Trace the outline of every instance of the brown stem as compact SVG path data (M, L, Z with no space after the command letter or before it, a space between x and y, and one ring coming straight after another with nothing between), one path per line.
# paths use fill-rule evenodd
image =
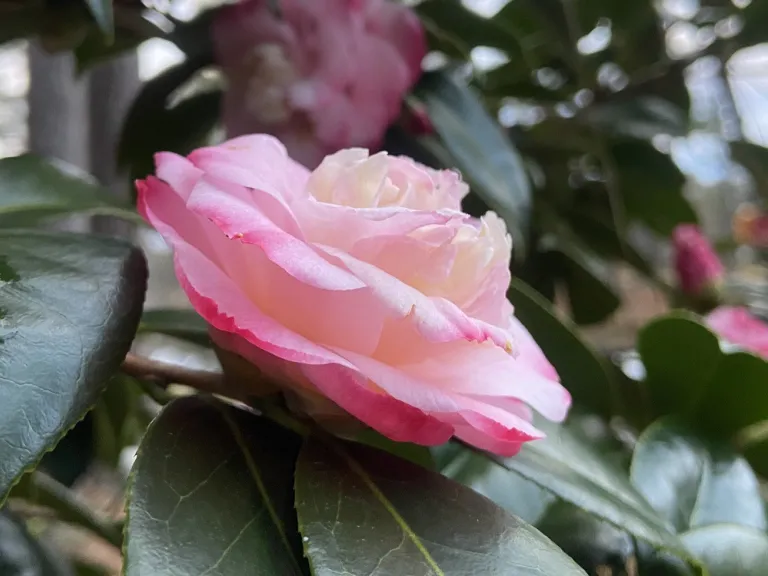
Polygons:
M186 368L182 366L154 360L128 352L122 365L122 369L126 374L141 379L147 379L158 383L163 386L171 384L182 384L201 391L216 394L224 394L227 390L224 384L224 375L218 372L205 371Z

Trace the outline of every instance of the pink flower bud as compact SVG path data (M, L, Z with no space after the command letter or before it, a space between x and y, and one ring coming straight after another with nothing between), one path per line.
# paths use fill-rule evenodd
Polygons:
M684 224L676 227L673 234L674 259L675 267L680 287L683 293L689 296L698 297L717 287L721 281L724 273L723 265L709 242L697 226L690 224Z

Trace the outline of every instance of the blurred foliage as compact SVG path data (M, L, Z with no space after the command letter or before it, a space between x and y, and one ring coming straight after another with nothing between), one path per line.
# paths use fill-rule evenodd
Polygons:
M95 457L114 467L124 448L143 443L131 487L127 574L145 573L158 556L169 575L190 545L214 565L233 549L240 574L260 562L273 571L284 563L296 574L308 574L296 530L313 537L303 551L330 572L336 557L313 544L338 528L351 549L361 525L358 507L383 525L395 518L426 530L424 542L472 541L469 511L481 508L501 524L479 524L486 561L511 566L508 555L539 562L538 551L563 573L580 573L551 543L529 527L533 524L589 573L764 575L768 556L764 499L760 491L768 475L768 362L751 354L723 352L716 337L693 315L675 314L652 321L639 335L638 350L645 374L633 380L586 343L575 325L602 322L620 306L610 267L619 262L665 288L629 234L637 228L663 240L679 222L696 222L696 213L683 194L685 178L662 144L693 130L687 68L703 56L719 60L721 72L736 51L768 40L768 1L703 0L684 13L652 0L511 0L492 15L482 15L458 0L424 0L415 6L428 34L434 65L409 95L403 109L424 108L435 131L414 131L403 119L389 129L384 148L436 166L458 168L473 189L464 209L477 216L491 207L506 220L516 246L509 300L558 371L574 402L574 412L563 425L542 425L549 438L526 445L516 458L494 458L455 442L432 451L361 435L356 446L336 441L300 446L296 435L212 400L189 398L171 403L147 434L146 382L115 373L139 321L140 298L134 292L142 271L127 278L126 264L139 258L133 250L96 239L73 240L53 235L2 232L0 282L10 282L8 260L47 298L71 290L66 311L95 355L109 355L88 378L69 378L50 351L62 343L46 330L34 337L43 351L20 348L2 372L28 379L31 364L42 374L4 404L12 443L3 444L3 494L42 503L65 522L82 526L120 546L120 530L81 510L67 488ZM186 60L146 82L128 114L116 154L119 164L137 178L151 171L152 154L163 149L183 153L217 139L222 87L216 76L208 28L215 8L185 23L151 5L129 0L0 0L0 42L35 37L50 51L72 50L81 74L152 37L166 38L186 54ZM40 225L73 213L112 215L136 221L134 208L114 201L88 177L32 155L0 161L0 228ZM0 573L63 574L20 519L5 510L0 514ZM138 332L163 334L210 346L206 325L195 313L156 309L142 314ZM767 151L741 139L730 143L732 157L753 175L758 193L768 198ZM96 276L117 286L109 302L94 311L77 300L78 282ZM168 525L152 519L193 482L199 482L180 514L184 539L170 539ZM55 386L61 402L30 430L25 410L38 386ZM669 49L668 40L682 24L708 40L681 57ZM37 499L26 492L37 476L26 473L42 459L42 469L54 476ZM390 472L397 477L382 491L359 496L359 485ZM477 570L478 557L454 545L455 565ZM421 559L418 548L405 547L391 558L406 567ZM559 293L566 297L572 321L563 321L551 303ZM533 546L494 546L508 530ZM285 489L294 485L323 504L314 508ZM15 310L22 333L35 333L24 310ZM327 513L342 500L354 503L348 516ZM368 559L390 554L371 537ZM172 435L190 421L197 441ZM246 551L234 546L249 526L264 528L250 532ZM221 520L221 510L246 522L244 529ZM120 340L120 355L104 348L108 339ZM256 440L266 434L276 441L268 450ZM42 258L21 259L14 245ZM493 505L457 484L465 484L493 501ZM424 528L420 520L451 517ZM404 530L393 523L394 547ZM76 367L81 360L72 353L66 360ZM131 312L117 322L112 311Z

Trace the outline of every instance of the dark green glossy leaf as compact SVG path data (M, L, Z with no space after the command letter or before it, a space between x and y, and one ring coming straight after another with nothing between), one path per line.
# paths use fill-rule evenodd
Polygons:
M765 533L752 528L735 525L721 524L698 528L681 535L683 542L688 550L705 565L709 572L709 576L765 576L768 565L768 537Z
M562 499L658 547L681 550L681 544L666 521L657 514L631 484L626 473L565 427L551 424L542 420L535 424L547 434L547 438L527 443L516 457L497 460L504 466L554 493Z
M768 362L761 358L745 352L738 352L731 354L723 355L713 375L699 408L697 420L710 431L724 437L729 438L745 427L768 419Z
M171 96L201 69L211 63L209 56L201 56L186 61L164 72L146 83L135 99L124 123L118 147L117 157L120 166L130 167L132 175L141 178L152 172L154 167L153 156L158 151L170 151L184 154L199 146L218 120L220 97L219 92L205 92L190 97L171 107Z
M665 551L656 549L650 545L641 541L637 541L626 532L566 502L559 501L548 510L546 515L536 526L557 544L590 574L600 575L687 576L693 576L691 568L684 560Z
M453 80L445 73L436 72L424 75L416 88L415 94L424 102L431 120L445 147L453 157L455 167L459 169L477 194L506 221L510 231L521 249L527 235L531 208L531 189L525 168L517 151L494 119L490 117L471 89Z
M124 572L126 576L185 576L192 574L223 576L242 574L271 576L304 574L293 512L292 477L299 439L263 419L213 400L188 397L170 403L152 424L142 442L133 470L128 498Z
M153 21L145 17L141 10L134 6L123 6L117 5L115 9L115 26L114 35L110 37L106 36L98 29L92 29L81 43L74 50L78 73L81 73L98 64L108 61L116 56L135 49L145 40L152 38L164 36L164 30Z
M657 150L648 142L636 141L622 141L614 144L611 149L616 168L620 191L628 217L642 223L663 236L669 236L677 224L684 223L695 223L697 219L695 212L683 195L684 177L669 156Z
M210 30L211 24L217 13L217 9L213 8L202 12L195 18L189 21L181 21L172 19L175 25L173 31L165 37L186 54L188 60L201 60L210 62L213 58L212 34Z
M620 298L610 285L610 271L607 264L594 255L588 248L577 243L569 242L563 242L559 244L558 253L563 271L563 281L567 290L570 307L571 315L576 324L581 325L597 323L605 320L618 309L621 303Z
M32 226L45 219L77 213L93 214L115 216L139 222L140 218L133 208L121 201L102 187L92 178L78 169L59 161L51 161L29 154L0 160L0 227Z
M644 276L655 279L655 274L650 264L628 241L622 241L613 223L607 218L602 218L593 211L583 210L576 207L567 213L566 218L569 226L578 239L602 257L627 263Z
M55 558L51 552L32 537L22 522L6 510L0 512L0 575L5 576L69 576L73 574L62 558Z
M146 284L146 266L142 253L129 245L115 240L68 234L41 233L28 230L0 231L0 440L0 500L24 472L37 464L42 456L91 408L128 351L138 325Z
M636 488L657 511L679 531L720 523L733 523L762 529L766 527L765 512L757 478L747 462L727 444L707 441L696 435L691 429L672 419L665 419L655 423L644 431L637 442L631 466L631 479Z
M526 522L533 525L537 523L555 498L551 493L517 474L508 470L485 456L456 443L449 443L434 449L442 474L473 489Z
M688 132L688 125L686 113L675 105L661 98L653 96L642 96L628 101L609 101L588 107L580 117L580 121L609 134L644 140L648 140L660 134L672 136L685 136Z
M63 437L52 451L45 454L37 467L63 485L70 487L85 473L93 462L95 454L95 444L101 440L97 438L98 431L95 425L94 411L91 411L71 429Z
M191 309L158 309L145 311L142 317L138 332L151 332L164 334L192 342L204 346L210 346L211 343L208 330L208 325L197 312Z
M595 574L599 567L608 567L616 574L620 574L626 569L628 561L634 556L635 548L632 537L612 524L602 521L572 505L560 500L550 507L545 515L537 525L540 530L557 544L583 568L590 574Z
M108 36L112 36L114 32L113 10L112 1L114 0L84 0L89 9L94 19L104 34Z
M358 433L350 440L381 450L430 470L435 470L436 466L430 449L426 447L406 442L397 442L386 437L371 429L366 429Z
M517 56L520 52L520 46L515 36L495 21L483 17L465 7L460 0L426 0L418 5L416 9L420 17L465 44L465 50L469 51L476 46L487 46L494 47Z
M92 412L94 431L94 447L95 455L103 462L113 467L117 465L121 454L127 446L135 446L139 441L148 422L141 408L143 392L139 384L133 379L123 374L119 374L112 379Z
M570 391L575 403L601 415L608 416L613 413L612 403L614 396L613 384L603 362L589 345L580 338L575 330L566 319L559 319L554 313L550 305L532 289L518 280L513 280L507 295L515 308L515 314L530 332L557 370L563 384Z
M675 313L653 320L639 332L637 348L646 370L645 386L650 397L651 407L656 415L691 413L696 407L714 374L722 357L717 337L699 322L695 316L684 313Z
M301 451L296 470L296 505L305 551L315 576L328 576L342 574L374 574L382 576L459 576L477 574L506 576L556 574L560 576L584 574L572 561L538 531L471 490L442 476L382 452L357 445L328 444L310 437Z

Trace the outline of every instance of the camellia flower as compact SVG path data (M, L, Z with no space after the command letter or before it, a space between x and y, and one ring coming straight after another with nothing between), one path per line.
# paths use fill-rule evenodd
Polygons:
M725 269L710 243L697 226L689 224L684 224L676 227L673 233L674 263L680 287L684 294L695 299L717 300L715 295L722 281Z
M399 114L403 96L421 75L421 62L426 52L425 36L418 18L411 10L390 0L281 0L276 13L271 0L245 0L222 9L213 24L213 39L217 59L229 83L224 99L223 112L224 124L230 137L259 132L273 134L283 142L294 159L311 168L315 168L325 155L350 146L378 147L388 126Z
M325 409L322 404L337 406L391 439L427 445L441 444L454 435L478 447L505 455L515 454L525 441L544 437L532 424L531 407L553 421L564 419L571 401L549 362L514 314L506 295L510 280L511 240L501 219L490 211L480 220L460 212L460 202L469 190L454 171L434 171L407 158L349 148L327 157L313 173L290 159L280 142L266 135L235 138L219 146L199 149L185 158L167 152L156 155L156 175L138 182L140 213L173 245L176 273L194 308L209 322L213 340L220 348L246 358L304 402L304 409L316 418Z
M768 326L765 322L751 314L745 307L721 306L709 314L705 319L707 325L721 338L735 347L751 352L768 359Z

